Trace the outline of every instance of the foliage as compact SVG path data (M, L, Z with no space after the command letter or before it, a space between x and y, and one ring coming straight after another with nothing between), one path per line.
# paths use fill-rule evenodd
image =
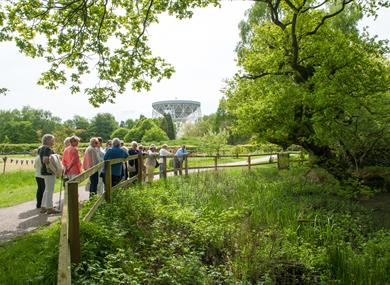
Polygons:
M0 144L0 153L8 154L13 153L25 153L30 152L38 148L41 144L37 143L33 143L35 144Z
M351 201L340 199L331 194L339 185L335 180L319 183L309 182L304 175L307 169L294 169L288 172L278 172L274 169L259 169L250 171L214 172L192 174L188 179L177 178L156 182L150 186L140 186L135 189L114 192L113 204L103 204L90 222L82 224L82 263L74 269L75 284L191 284L361 284L385 284L389 282L390 262L389 246L390 240L386 230L377 230L372 223L371 212Z
M5 0L0 3L0 41L14 40L21 52L28 56L45 58L50 65L49 69L43 73L38 83L50 89L56 89L59 84L69 84L71 93L81 92L82 79L92 71L99 79L95 86L87 87L84 91L89 97L90 102L95 106L105 102L113 102L117 94L124 93L129 82L132 89L138 91L150 89L152 79L158 81L170 77L174 69L161 58L153 55L148 44L148 35L146 31L151 24L158 22L158 15L166 12L179 18L186 18L191 17L193 8L217 3L217 0L205 0L167 1L161 0L151 1L147 0L137 1L67 1L23 0L19 1Z
M162 118L160 120L160 128L165 131L167 135L170 140L174 140L176 136L175 131L175 127L171 116L168 112L168 114L164 114Z
M125 128L119 128L115 130L114 130L111 135L110 137L113 138L117 137L118 138L122 140L124 140L125 137L129 131L129 129Z
M160 142L166 140L168 140L168 137L166 133L160 128L156 126L155 126L150 129L146 131L145 132L142 138L142 142Z
M51 112L38 109L33 109L29 107L24 107L20 110L15 109L7 111L0 111L0 142L5 143L7 139L10 143L32 143L39 142L43 134L49 133L53 133L56 129L60 127L61 119L52 115Z
M215 119L216 115L214 114L209 114L211 115L206 115L201 118L200 120L193 124L191 123L186 124L182 127L183 131L183 132L182 136L187 137L201 137L210 131L212 131L215 123Z
M315 8L310 1L295 3L288 1L279 1L276 6L256 3L248 15L248 19L241 26L242 40L237 49L238 61L243 73L232 81L227 91L229 111L236 117L239 129L256 135L257 140L271 142L286 148L292 144L301 146L317 159L316 163L326 168L340 178L350 177L350 172L371 164L367 159L375 149L384 148L390 138L388 115L390 108L390 65L386 55L390 51L386 43L370 38L366 33L358 34L356 27L357 21L361 16L352 9L362 10L350 1L337 1L334 6L330 0Z
M99 136L103 138L103 140L108 140L113 131L118 128L118 123L113 115L109 113L99 113L91 120L90 124L91 128L90 126L91 135L94 136Z
M227 144L227 138L228 136L226 131L222 131L218 133L215 133L211 131L210 131L202 137L203 147L208 154L213 155L220 155L220 152L223 147Z

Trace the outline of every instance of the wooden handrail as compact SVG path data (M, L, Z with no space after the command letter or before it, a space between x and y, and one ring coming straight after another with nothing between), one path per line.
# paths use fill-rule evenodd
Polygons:
M104 162L101 162L93 166L80 174L69 180L68 183L81 183L95 173L103 168Z

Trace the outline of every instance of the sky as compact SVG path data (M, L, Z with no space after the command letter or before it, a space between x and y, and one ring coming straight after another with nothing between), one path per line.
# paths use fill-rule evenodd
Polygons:
M46 89L36 84L41 72L45 71L49 65L42 59L32 59L19 54L17 49L13 43L0 43L0 87L6 87L11 91L5 96L0 96L0 110L19 108L29 106L50 111L64 120L72 118L75 114L90 118L100 112L108 112L114 115L118 121L137 118L142 114L148 117L152 116L152 103L156 101L178 99L200 101L203 114L209 114L216 111L220 99L223 95L220 91L224 86L224 80L230 78L237 72L236 57L234 50L239 40L238 24L244 17L245 11L251 7L251 2L232 1L222 3L222 8L210 7L195 10L192 19L179 20L169 15L161 15L159 25L153 25L149 30L150 42L154 55L162 57L175 67L176 73L169 79L165 79L161 82L153 85L151 91L138 93L133 91L129 88L123 95L118 95L114 104L106 103L96 109L88 103L88 97L82 94L71 95L65 85L54 91ZM367 26L371 35L378 35L379 39L390 39L390 9L382 9L376 21L372 18L364 19L360 27ZM93 87L95 81L85 83Z

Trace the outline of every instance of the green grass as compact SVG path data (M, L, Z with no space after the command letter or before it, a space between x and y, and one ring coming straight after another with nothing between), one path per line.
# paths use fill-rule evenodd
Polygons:
M4 174L0 174L0 208L8 207L36 199L36 193L37 187L35 179L35 171L16 171L14 172L7 172ZM58 192L60 187L60 179L57 179L55 188L55 192Z
M304 180L305 169L295 169L279 172L274 168L264 167L249 171L237 169L223 172L204 172L192 175L188 178L177 177L135 189L115 192L113 205L103 204L91 222L82 224L82 265L74 269L74 284L273 284L385 284L390 282L390 238L388 229L377 230L372 221L371 211L354 202L333 195L335 188L341 187L330 178L326 183L318 184Z
M58 247L59 237L59 227L57 223L50 227L27 234L12 241L4 244L0 244L0 284L24 285L25 284L55 284L57 272Z

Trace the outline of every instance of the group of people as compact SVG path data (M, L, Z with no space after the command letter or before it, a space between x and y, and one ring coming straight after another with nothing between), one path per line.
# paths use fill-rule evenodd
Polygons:
M166 144L162 145L158 152L157 147L153 144L147 149L142 145L133 141L129 150L124 144L124 142L117 138L107 141L106 148L103 148L103 140L99 137L94 137L90 139L90 143L85 151L82 163L79 155L78 146L80 139L76 135L65 139L64 143L65 147L62 157L63 177L65 182L80 174L83 168L85 170L89 169L102 161L128 157L134 155L142 154L144 158L143 165L139 165L138 159L130 160L126 163L116 163L111 166L111 175L112 185L114 186L124 179L138 175L140 168L146 175L142 177L144 181L153 182L155 168L159 166L160 174L160 178L164 176L165 162L163 157L174 156L173 161L175 176L178 172L182 176L182 169L184 158L188 153L184 144L174 152L170 152ZM51 156L55 154L53 148L55 141L55 137L50 134L45 134L42 138L42 145L38 150L38 154L35 161L37 192L36 196L37 200L36 207L41 209L41 213L54 214L60 212L53 207L53 197L56 175L52 169L51 164ZM104 191L105 168L90 176L90 180L87 186L91 196Z

